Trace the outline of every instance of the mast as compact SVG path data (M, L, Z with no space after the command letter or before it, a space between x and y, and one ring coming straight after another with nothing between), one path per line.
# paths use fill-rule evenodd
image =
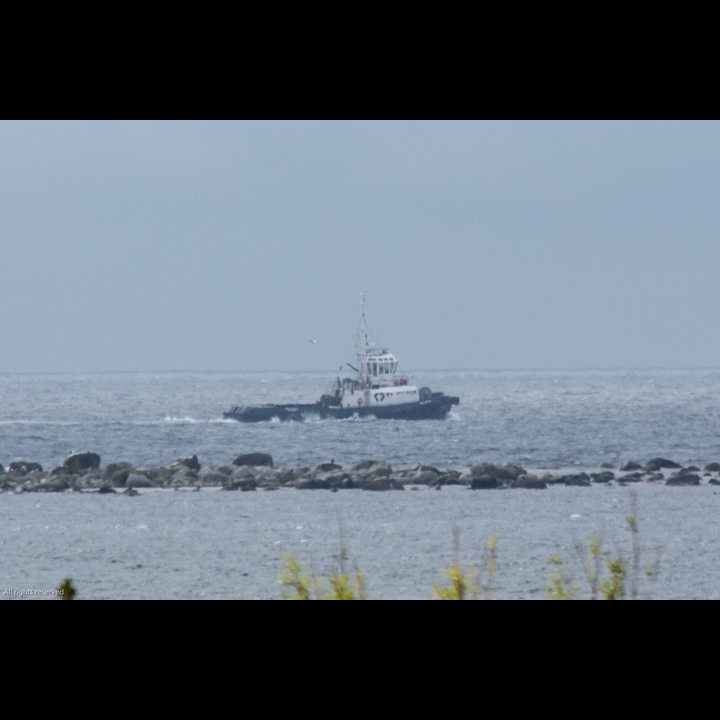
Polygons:
M358 360L367 354L367 344L368 346L367 331L365 321L364 309L365 297L361 293L359 302L358 319L356 334L356 352Z
M358 374L360 382L364 382L368 380L368 369L367 365L368 343L367 330L364 311L365 297L361 293L358 308L358 317L356 333L356 355L358 366Z
M378 345L368 335L369 329L366 323L364 309L365 297L361 294L359 304L358 321L356 335L356 350L358 366L356 370L362 387L382 387L395 384L395 374L397 366L397 359L387 347Z

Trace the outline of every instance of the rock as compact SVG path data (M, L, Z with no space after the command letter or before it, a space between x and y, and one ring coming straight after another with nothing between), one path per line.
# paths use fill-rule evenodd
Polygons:
M565 476L560 475L556 475L549 472L543 473L542 479L549 485L563 485L565 482Z
M228 482L229 476L218 469L212 468L203 468L198 474L198 481L205 486L222 486Z
M232 471L229 477L234 481L239 479L248 478L254 478L253 466L234 466Z
M198 482L198 473L194 470L186 466L180 465L175 472L173 472L169 480L169 483L174 486L187 486L196 485Z
M295 486L296 489L330 489L330 483L326 480L322 478L312 477L304 477L296 481Z
M97 473L97 470L92 470L79 477L75 476L71 476L75 485L73 490L95 490L101 485L107 485L107 481L102 479Z
M373 491L400 490L405 490L404 485L396 479L385 476L377 476L370 479L363 487L364 490Z
M36 484L30 489L35 492L61 492L69 489L70 485L62 477L57 479L47 480Z
M171 464L170 467L173 468L181 466L186 467L192 470L200 471L201 467L197 455L192 455L175 459Z
M350 467L350 474L361 476L367 480L378 477L389 477L392 473L392 468L389 463L382 461L367 460L356 463Z
M511 488L534 489L546 489L547 485L545 481L532 474L526 474L519 476L510 482L509 487Z
M686 474L681 474L672 476L666 480L665 485L670 486L696 486L700 485L700 478L697 474L690 473Z
M412 473L408 478L408 479L411 484L426 485L434 485L438 484L439 478L439 474L430 470L423 470L419 469Z
M711 462L704 467L704 470L708 472L720 472L720 463L716 462Z
M14 461L9 464L8 469L11 472L21 472L25 473L33 471L44 472L41 464L35 462L21 461Z
M569 475L565 476L564 481L565 486L572 486L589 487L591 484L591 478L586 473L582 472L577 474Z
M320 479L328 483L330 489L343 487L343 483L351 477L347 472L329 471L315 474L314 475L316 479Z
M327 472L336 470L340 470L343 468L339 465L333 462L319 464L315 468L315 472L319 473L323 472Z
M233 465L240 466L264 466L273 467L273 460L271 455L266 453L256 452L254 453L250 453L238 455L233 462Z
M648 472L653 472L660 469L676 469L682 467L673 461L666 459L658 457L659 458L654 458L647 462L644 469Z
M279 485L285 486L293 484L295 480L303 476L306 473L301 469L285 469L283 470L278 470L277 475L277 481Z
M643 469L643 466L639 463L635 461L623 461L620 466L620 471L624 472L631 471L635 471Z
M469 485L469 482L466 482L466 478L458 471L448 471L441 476L444 478L444 484L449 485Z
M498 487L498 482L496 478L488 475L480 475L482 476L472 477L470 485L470 489L474 490L483 489L494 489Z
M127 467L122 467L113 472L111 476L108 478L110 483L113 487L125 487L129 476L132 471L131 466L127 465Z
M357 462L350 466L350 471L353 472L359 473L372 467L377 461L366 459Z
M386 477L392 474L392 468L389 463L384 461L368 460L362 460L350 466L349 471L352 475L369 479L373 477Z
M495 479L500 484L509 484L520 476L527 474L527 471L521 467L510 463L506 463L500 466L490 463L481 463L470 466L470 474L472 478L487 476Z
M223 490L230 491L240 490L245 492L250 491L256 491L259 483L253 478L249 477L230 481L225 483L222 487Z
M625 482L640 482L644 476L644 472L632 472L620 477L619 480Z
M101 472L101 478L105 481L110 481L115 473L121 470L127 471L125 478L128 472L134 469L128 462L117 462L115 463L110 463L103 468Z
M148 488L155 487L155 482L151 480L148 476L143 473L137 472L131 472L128 476L125 484L127 488Z
M82 453L75 453L68 456L64 461L63 466L72 472L77 472L82 470L99 468L101 459L97 453L89 452Z

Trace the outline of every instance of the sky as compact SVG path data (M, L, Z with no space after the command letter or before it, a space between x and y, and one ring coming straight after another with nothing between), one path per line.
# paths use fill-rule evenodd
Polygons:
M0 121L0 372L206 371L334 371L352 357L359 297L364 294L366 316L374 338L398 355L401 370L488 369L665 368L720 367L720 123L716 121L353 120L139 120L37 121Z

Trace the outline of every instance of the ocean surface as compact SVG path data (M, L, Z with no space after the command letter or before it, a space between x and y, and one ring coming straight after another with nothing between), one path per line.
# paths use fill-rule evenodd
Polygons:
M424 487L388 492L275 490L253 492L141 490L138 497L89 493L0 493L0 597L4 599L47 599L63 578L72 577L80 599L281 599L283 558L292 553L318 577L328 576L342 547L348 570L362 572L370 599L432 599L434 586L445 583L444 569L454 560L484 568L488 539L497 537L495 599L543 599L553 571L551 555L564 558L563 570L576 581L578 597L590 596L577 551L598 537L609 555L631 558L633 550L627 515L637 516L643 567L655 565L657 575L639 580L639 595L656 599L720 599L720 487L704 483L697 487L671 487L648 482L525 490L474 491L449 485L438 491ZM616 472L623 461L665 457L686 466L720 461L720 370L408 371L412 381L461 398L446 421L317 420L295 423L245 424L222 420L222 412L235 404L315 401L334 379L323 373L222 373L200 372L68 374L0 374L0 465L19 460L39 462L46 470L61 464L72 451L100 453L102 465L123 460L145 468L168 464L177 457L196 454L202 466L227 465L241 452L270 452L276 467L309 467L332 460L344 466L365 459L387 460L395 470L421 464L464 471L476 462L515 463L535 473L594 471L608 463Z

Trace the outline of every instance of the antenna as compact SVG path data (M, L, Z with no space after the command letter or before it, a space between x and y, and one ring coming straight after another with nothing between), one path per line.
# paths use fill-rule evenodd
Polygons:
M357 352L364 351L367 346L367 335L364 311L365 296L361 293L359 301L358 319L358 323L356 337L356 348Z

